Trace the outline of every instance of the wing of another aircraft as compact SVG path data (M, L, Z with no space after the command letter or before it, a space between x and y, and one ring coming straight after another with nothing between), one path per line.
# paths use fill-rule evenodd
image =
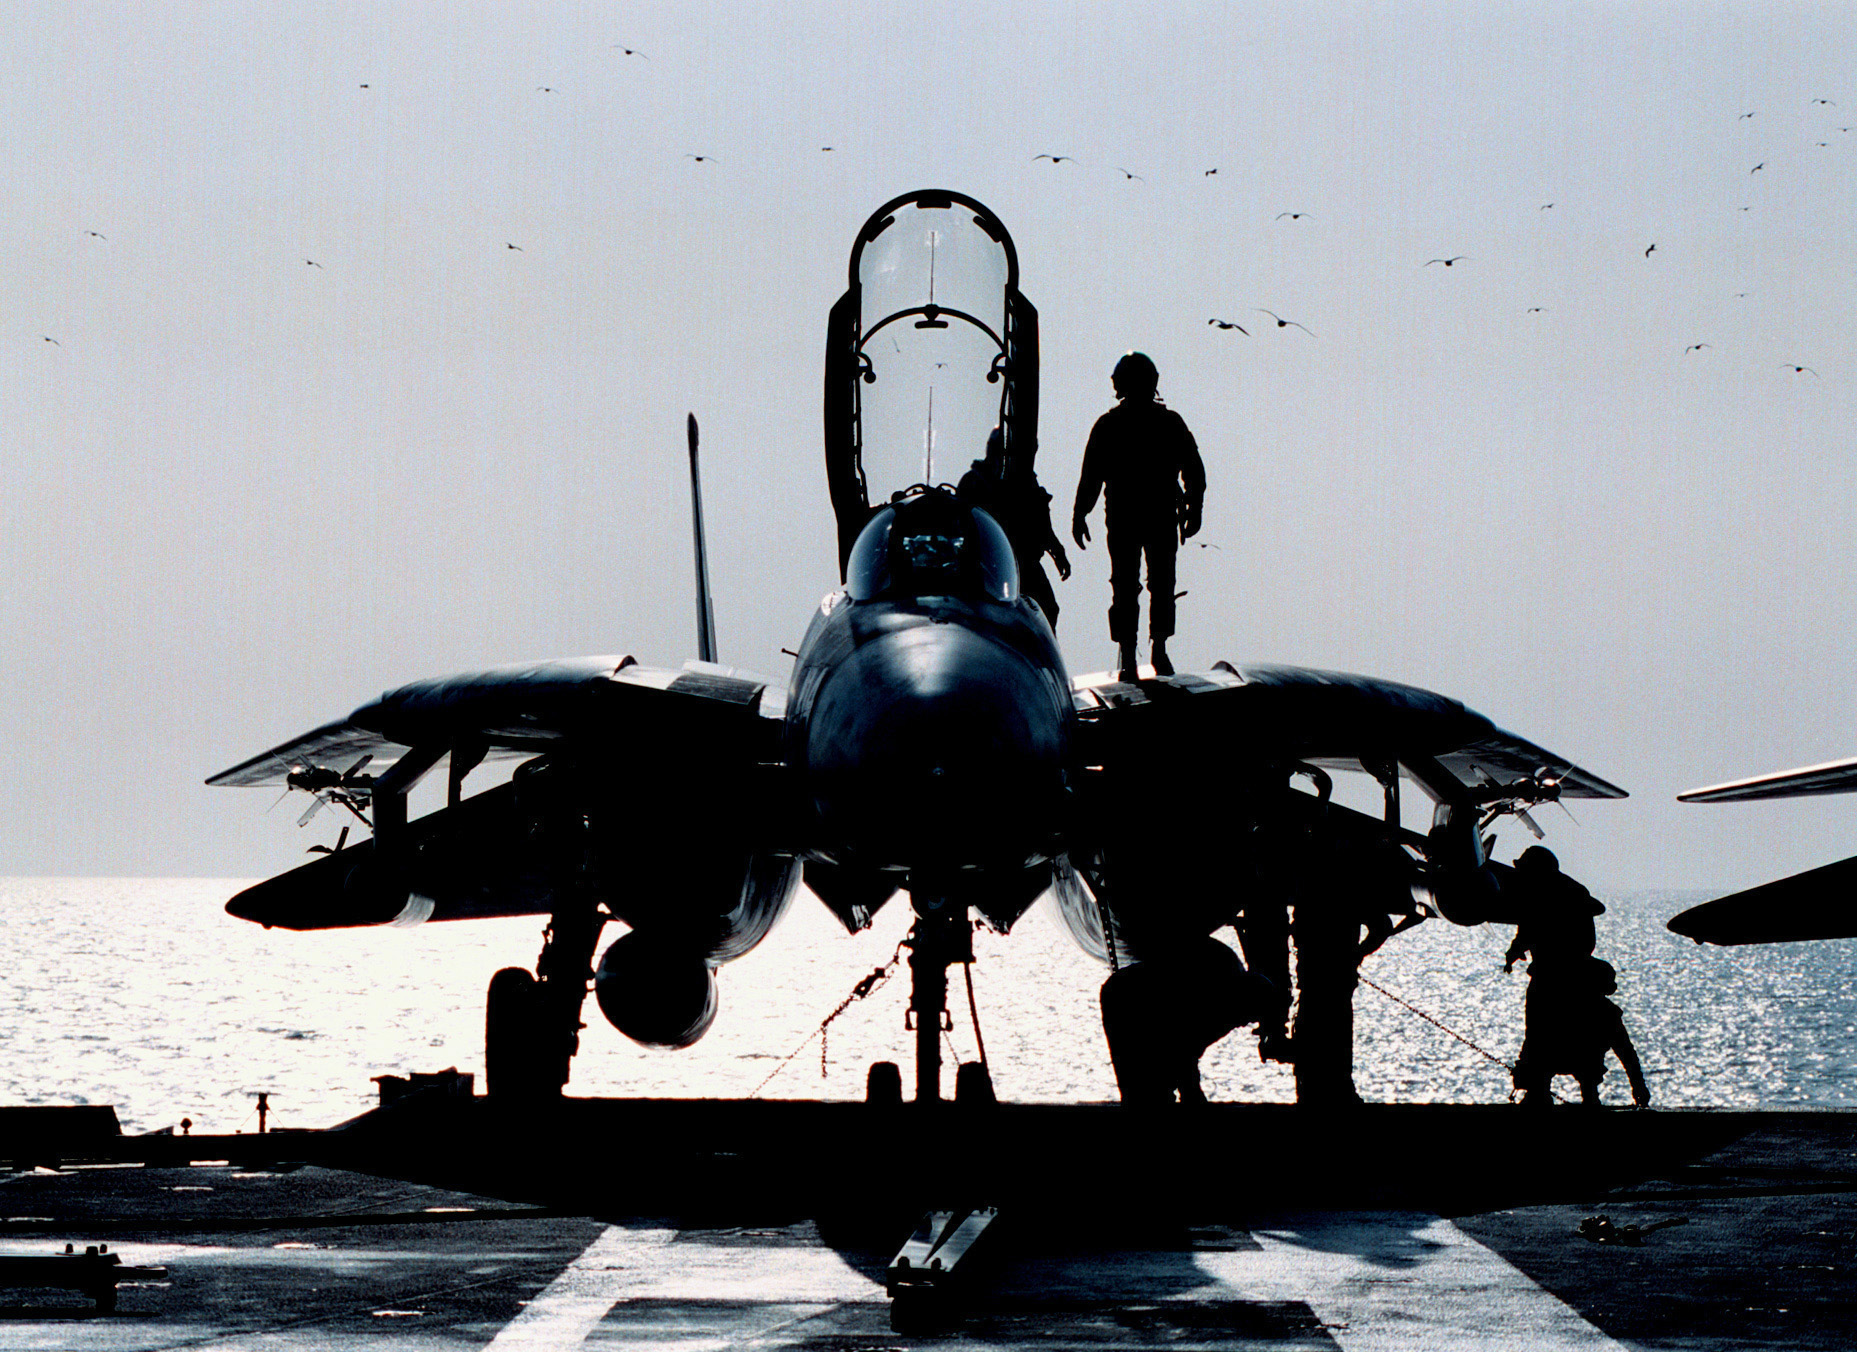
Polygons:
M1669 930L1700 942L1724 945L1801 941L1857 937L1857 858L1851 858L1694 906L1668 921Z
M1725 802L1821 795L1857 791L1857 757L1805 767L1777 772L1690 790L1679 794L1678 799L1685 802Z

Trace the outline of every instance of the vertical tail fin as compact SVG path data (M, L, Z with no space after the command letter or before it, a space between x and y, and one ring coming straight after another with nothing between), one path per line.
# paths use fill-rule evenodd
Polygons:
M716 632L708 569L698 454L698 426L694 414L690 413L687 420L687 429L692 491L693 531L695 558L698 656L701 661L717 662Z

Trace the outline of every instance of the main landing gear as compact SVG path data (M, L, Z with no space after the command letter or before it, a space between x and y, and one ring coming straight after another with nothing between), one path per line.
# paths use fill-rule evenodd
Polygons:
M486 1007L485 1046L486 1093L496 1097L558 1097L569 1080L572 1059L579 1048L580 1012L593 972L594 951L607 916L596 900L578 897L558 905L546 930L535 974L516 966L499 970L489 984Z

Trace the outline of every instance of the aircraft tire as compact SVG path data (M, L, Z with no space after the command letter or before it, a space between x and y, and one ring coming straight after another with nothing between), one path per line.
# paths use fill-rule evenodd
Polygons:
M484 1065L487 1095L533 1092L535 1088L539 1027L539 987L533 975L525 969L510 966L495 973L489 984L486 1003Z

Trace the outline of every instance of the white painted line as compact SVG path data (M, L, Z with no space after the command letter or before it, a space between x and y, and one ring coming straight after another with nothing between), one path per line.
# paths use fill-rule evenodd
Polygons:
M1430 1212L1324 1213L1287 1217L1251 1233L1260 1249L1231 1252L1127 1253L1030 1261L1004 1287L1042 1296L1191 1304L1203 1300L1286 1303L1309 1307L1345 1352L1468 1352L1525 1347L1532 1352L1595 1352L1622 1347L1496 1253ZM776 1324L764 1329L701 1330L669 1324L635 1330L627 1344L697 1349L721 1346L744 1337L768 1337L811 1316L796 1307L883 1302L883 1286L820 1244L763 1244L748 1236L683 1238L670 1229L628 1230L609 1227L488 1345L492 1349L558 1352L580 1346L622 1301L751 1301L786 1307ZM1181 1283L1183 1259L1198 1278Z
M676 1234L666 1229L634 1230L608 1227L487 1345L491 1349L534 1349L538 1352L551 1352L580 1346L612 1308L639 1283L650 1280L651 1269L662 1262L664 1247Z
M1497 1254L1442 1218L1426 1213L1320 1213L1252 1232L1263 1252L1199 1253L1198 1266L1238 1299L1302 1302L1310 1307L1345 1352L1450 1352L1525 1347L1535 1352L1563 1349L1597 1350L1622 1347Z
M608 1228L487 1345L498 1352L519 1349L552 1352L580 1346L621 1301L739 1301L746 1299L825 1308L845 1301L879 1301L885 1298L884 1286L849 1266L836 1252L819 1245L795 1246L756 1244L751 1238L735 1243L679 1239L675 1230ZM730 1339L707 1339L689 1330L679 1330L661 1345L691 1348L725 1345Z

